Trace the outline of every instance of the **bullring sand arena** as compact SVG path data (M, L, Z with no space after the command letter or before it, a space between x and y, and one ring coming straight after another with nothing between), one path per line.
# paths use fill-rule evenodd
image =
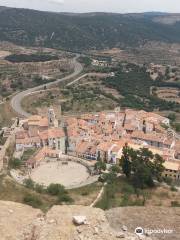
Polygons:
M52 183L56 183L64 185L66 187L75 186L82 183L86 181L90 175L87 168L81 164L80 163L72 162L68 162L67 164L63 164L63 162L53 161L55 162L47 162L42 164L36 168L32 170L31 175L32 180L36 182L37 183L42 184L45 186L47 186Z

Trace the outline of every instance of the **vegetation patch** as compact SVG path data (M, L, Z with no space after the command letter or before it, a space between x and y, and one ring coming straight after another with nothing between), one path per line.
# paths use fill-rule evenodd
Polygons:
M150 90L152 86L158 86L164 84L166 84L162 81L153 81L150 77L149 73L147 73L146 68L147 67L141 67L137 65L133 64L127 64L126 69L127 70L124 70L122 65L121 64L116 74L116 75L117 76L105 78L103 82L107 87L113 88L119 91L119 93L123 95L125 97L119 102L123 107L127 107L139 109L143 109L147 111L152 111L156 109L163 110L170 110L175 109L173 110L178 111L180 104L179 104L175 102L168 102L159 98L155 95L151 94ZM171 83L171 85L174 84L175 83Z
M159 186L154 184L154 178L160 182L162 181L161 175L164 169L162 164L163 162L162 158L158 155L153 155L148 149L143 149L136 151L126 146L123 150L123 153L120 164L122 168L122 172L126 175L125 176L121 174L121 176L117 177L120 170L119 168L111 168L108 173L102 174L99 180L105 182L106 182L104 193L102 199L95 206L103 209L107 209L115 207L130 206L158 206L163 204L166 206L172 206L171 201L180 197L179 192L174 191L174 188L169 189L169 187L162 187L160 183ZM101 170L104 170L103 165Z
M38 54L28 54L30 55L24 54L14 54L10 55L6 57L5 56L5 60L9 61L13 63L30 62L45 62L53 60L58 60L59 58L58 56L54 55Z

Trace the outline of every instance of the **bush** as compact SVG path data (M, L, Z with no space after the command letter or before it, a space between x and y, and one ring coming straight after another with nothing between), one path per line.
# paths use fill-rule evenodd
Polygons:
M165 183L169 185L171 185L173 180L171 180L173 179L169 177L165 177L164 180Z
M26 179L24 180L24 184L27 188L32 189L34 190L35 186L35 184L33 180L29 178L30 179Z
M45 190L43 185L37 184L35 186L35 191L39 193L43 193Z
M177 201L171 201L171 206L174 207L180 207L180 203Z
M15 169L19 169L20 168L22 163L20 159L14 158L12 159L10 159L9 163L9 167Z
M59 202L62 203L60 202L72 203L73 201L73 199L67 194L62 194L58 195L58 202Z
M39 208L42 204L42 201L36 196L31 194L27 194L24 198L23 201L24 203L29 205L35 208Z
M103 181L107 183L107 184L111 184L114 183L117 178L117 174L114 172L109 172L111 173L107 173L103 174L103 177L101 177L105 180Z
M120 167L118 165L114 165L112 166L111 166L110 170L115 173L120 173Z
M84 191L80 194L83 196L88 196L90 194L86 191Z
M62 194L66 194L67 192L64 187L63 185L59 184L50 184L47 188L47 193L54 196L57 196Z
M170 188L171 191L176 192L178 191L176 187L172 185Z
M130 185L127 184L122 187L122 192L129 194L134 194L135 192L134 187Z
M175 123L174 126L176 131L179 132L180 132L180 123Z
M174 113L170 113L168 116L168 117L173 123L176 119L176 115Z

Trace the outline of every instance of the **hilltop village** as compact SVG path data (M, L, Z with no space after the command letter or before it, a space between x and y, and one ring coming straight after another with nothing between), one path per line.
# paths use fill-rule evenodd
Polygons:
M130 109L122 110L118 108L110 112L103 112L92 114L83 114L77 117L62 117L60 111L56 114L53 108L49 108L47 116L34 115L24 120L21 120L19 124L19 129L16 133L15 139L16 145L16 151L23 151L30 148L36 148L39 150L27 161L28 167L35 168L45 157L60 158L64 155L72 156L92 162L95 162L99 160L109 164L119 164L122 154L123 147L127 145L131 148L137 150L141 148L148 148L154 154L159 154L165 160L164 165L165 169L164 176L172 178L176 180L180 179L180 141L179 137L170 127L170 123L169 119L161 116L152 112L138 111Z

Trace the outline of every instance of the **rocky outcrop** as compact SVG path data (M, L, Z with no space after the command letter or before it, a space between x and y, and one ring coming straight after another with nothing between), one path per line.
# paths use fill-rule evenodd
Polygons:
M128 231L133 233L137 227L142 227L145 233L146 230L155 231L151 235L151 239L166 240L180 240L180 207L172 207L150 206L147 207L130 207L114 208L106 211L106 216L110 225L116 230L120 229L123 225L128 226ZM160 231L166 231L164 232L158 232Z
M105 212L102 210L94 208L81 206L55 206L45 215L39 210L34 209L28 206L22 204L10 202L6 202L0 201L0 239L3 240L109 240L109 239L113 240L121 238L127 240L133 240L140 239L133 233L128 233L128 227L119 228L118 231L113 230L110 226L105 216ZM74 223L73 218L75 216L86 216L86 221L80 225ZM145 237L145 239L151 239L149 238Z
M8 202L0 201L0 239L3 240L33 240L32 235L33 237L33 229L34 227L32 223L37 219L43 216L42 212L39 210L34 209L28 206L21 204L12 202Z

